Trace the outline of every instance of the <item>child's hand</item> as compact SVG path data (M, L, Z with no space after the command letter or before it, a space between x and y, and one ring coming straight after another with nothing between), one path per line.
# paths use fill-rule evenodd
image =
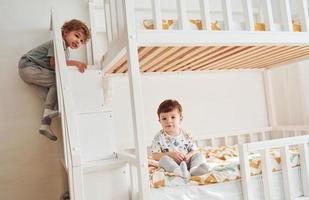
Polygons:
M185 155L185 160L188 164L190 161L191 157L197 153L199 152L195 150L196 151L192 151Z
M81 73L83 73L87 67L88 66L84 63L79 61L72 60L68 60L67 63L68 66L76 66Z
M170 151L169 153L168 151L168 156L169 156L175 160L178 164L185 160L185 155L184 155L181 153L177 151Z
M76 61L76 64L75 65L81 73L83 73L87 67L87 65L86 64L82 62Z

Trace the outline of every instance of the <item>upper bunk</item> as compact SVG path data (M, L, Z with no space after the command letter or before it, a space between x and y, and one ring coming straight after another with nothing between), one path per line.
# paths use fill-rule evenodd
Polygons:
M137 0L133 1L121 0L102 0L102 2L90 2L90 9L101 7L105 24L95 20L95 15L90 13L93 41L93 57L101 59L103 71L107 73L125 73L128 69L128 51L136 51L139 60L140 72L164 72L187 71L222 70L239 69L268 69L276 66L300 61L309 57L309 29L308 0L223 0L219 1L215 0L171 0L167 1L153 0ZM98 54L96 40L99 31L104 32L104 38L107 44L104 56ZM128 38L133 39L136 49L127 49Z

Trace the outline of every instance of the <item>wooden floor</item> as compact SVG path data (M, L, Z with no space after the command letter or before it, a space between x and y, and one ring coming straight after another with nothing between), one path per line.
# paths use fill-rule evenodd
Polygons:
M283 64L293 63L306 58L309 58L309 46L206 46L208 47L203 46L199 47L142 47L138 48L140 68L141 72L163 72L188 71L224 70L233 69L266 69ZM114 66L107 71L107 73L126 73L128 64L126 55L117 62Z

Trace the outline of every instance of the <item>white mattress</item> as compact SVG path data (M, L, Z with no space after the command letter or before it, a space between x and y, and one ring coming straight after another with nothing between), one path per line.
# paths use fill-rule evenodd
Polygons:
M152 200L206 200L242 200L241 183L238 179L237 181L232 181L225 183L220 183L208 185L198 186L187 186L169 187L165 187L157 189L155 188L151 188L151 194ZM264 200L263 194L262 175L251 176L251 191L254 192L254 200ZM273 176L274 200L284 199L283 195L283 183L281 171L273 172ZM299 166L294 168L292 168L292 182L293 188L295 192L294 196L299 197L303 195L300 170Z

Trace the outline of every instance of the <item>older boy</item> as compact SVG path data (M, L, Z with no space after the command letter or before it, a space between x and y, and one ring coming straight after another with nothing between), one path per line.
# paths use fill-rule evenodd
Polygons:
M166 171L174 173L184 178L189 178L191 174L194 176L206 174L208 170L204 156L198 151L195 143L192 137L187 133L181 129L181 123L183 118L182 113L182 108L180 104L175 100L168 99L162 102L159 106L157 112L162 129L156 135L153 140L151 148L152 154L153 159L159 160L159 166L166 170ZM189 172L188 170L187 163L189 166Z
M39 133L46 136L51 140L57 140L57 138L51 130L50 128L51 120L54 117L58 115L58 111L54 110L57 103L56 78L55 75L55 62L53 41L51 40L31 50L22 56L19 62L19 73L22 80L27 83L31 85L39 91L40 95L44 100L44 107L41 125L39 129ZM62 35L65 48L67 62L65 63L69 66L76 66L80 72L84 72L86 68L86 64L82 62L73 60L68 60L69 55L68 48L75 49L79 48L83 44L84 44L89 40L90 36L90 32L87 26L82 22L73 18L62 26Z

